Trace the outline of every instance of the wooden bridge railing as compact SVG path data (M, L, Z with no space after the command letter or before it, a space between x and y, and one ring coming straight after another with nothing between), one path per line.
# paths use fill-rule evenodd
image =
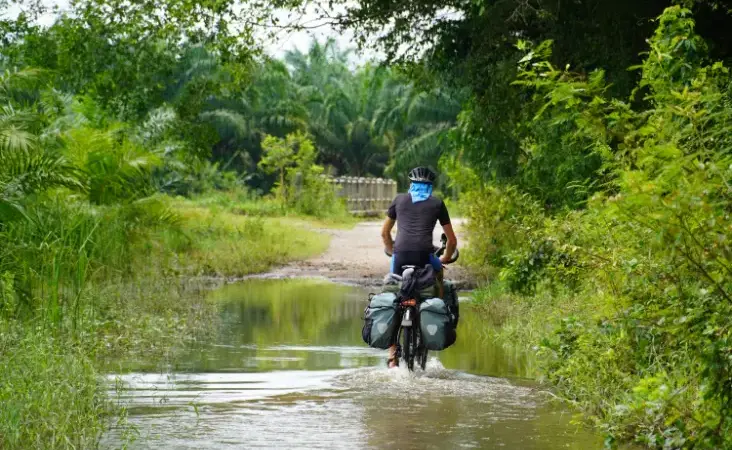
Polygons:
M337 192L340 197L345 198L348 209L352 214L375 215L382 214L387 210L397 193L397 183L393 180L378 178L354 177L339 177L337 178L331 178L330 182L334 184Z

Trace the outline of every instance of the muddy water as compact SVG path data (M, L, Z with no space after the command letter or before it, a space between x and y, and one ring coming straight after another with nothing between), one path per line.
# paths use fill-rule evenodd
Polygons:
M295 448L453 449L458 448L574 449L601 448L601 440L569 424L570 414L546 403L546 397L524 378L532 369L522 356L490 345L481 335L484 325L463 305L457 344L449 350L433 354L426 370L411 374L404 369L385 369L384 352L367 348L361 341L360 328L366 293L360 289L308 281L254 280L214 292L220 307L220 322L212 340L189 348L162 371L156 362L135 361L122 364L129 372L116 376L128 386L121 399L129 408L129 421L135 426L138 437L130 447L162 449ZM121 438L115 429L103 439L105 446L118 446Z

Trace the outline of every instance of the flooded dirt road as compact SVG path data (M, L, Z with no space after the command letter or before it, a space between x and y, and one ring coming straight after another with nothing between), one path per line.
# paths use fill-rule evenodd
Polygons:
M167 362L136 360L116 362L111 378L128 386L119 400L129 408L128 421L136 428L129 448L154 449L292 448L409 449L501 448L535 450L602 448L600 439L570 424L570 413L548 402L548 397L524 377L532 370L530 362L520 355L491 344L484 336L485 326L466 304L462 308L457 344L445 351L432 354L426 370L410 374L404 368L386 370L383 351L370 349L361 341L360 326L367 293L362 288L305 280L250 280L212 292L220 307L219 323L211 338L183 350ZM126 439L119 427L104 437L103 447L119 447Z

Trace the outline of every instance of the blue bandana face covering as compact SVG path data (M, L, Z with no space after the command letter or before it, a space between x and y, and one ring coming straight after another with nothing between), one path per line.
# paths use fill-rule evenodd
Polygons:
M433 187L431 183L416 182L412 182L409 189L409 193L411 196L413 203L416 203L427 200L431 196Z

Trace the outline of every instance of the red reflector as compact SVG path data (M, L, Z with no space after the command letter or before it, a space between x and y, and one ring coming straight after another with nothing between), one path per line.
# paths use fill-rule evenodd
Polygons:
M416 301L415 299L411 299L409 300L403 301L401 304L404 306L416 306Z

